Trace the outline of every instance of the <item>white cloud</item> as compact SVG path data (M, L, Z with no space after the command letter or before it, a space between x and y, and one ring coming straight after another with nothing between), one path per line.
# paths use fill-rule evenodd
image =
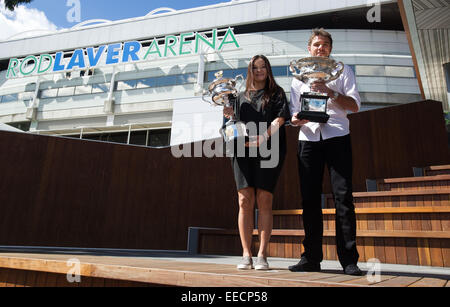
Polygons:
M33 8L28 8L23 5L20 5L12 12L6 9L4 4L4 0L0 0L0 40L4 40L9 38L14 35L27 31L36 30L36 31L45 30L54 31L59 30L57 26L49 20L44 12ZM24 36L26 36L39 34L39 32L35 32Z

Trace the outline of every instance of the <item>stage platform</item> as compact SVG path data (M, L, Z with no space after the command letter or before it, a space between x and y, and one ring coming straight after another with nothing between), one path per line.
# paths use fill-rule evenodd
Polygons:
M194 255L184 251L162 251L55 249L33 248L0 248L0 287L100 287L145 286L204 287L450 287L450 268L380 264L380 278L364 276L358 277L344 275L338 261L323 261L321 273L292 273L287 270L288 266L297 263L296 259L268 258L272 269L266 272L254 271L239 271L235 268L241 257L205 255ZM67 273L80 274L80 282L68 283ZM360 263L359 265L365 274L373 268L372 264Z

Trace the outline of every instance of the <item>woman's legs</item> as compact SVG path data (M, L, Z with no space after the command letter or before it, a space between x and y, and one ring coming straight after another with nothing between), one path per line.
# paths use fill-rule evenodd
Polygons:
M247 256L252 257L252 253L251 249L254 225L254 215L255 201L258 205L258 223L260 247L257 257L267 258L267 250L271 236L273 227L273 213L272 209L273 201L273 194L264 190L257 189L255 196L255 188L247 188L241 190L238 192L239 200L239 216L238 220L239 230L243 252L243 257Z
M255 188L246 188L238 191L239 205L239 212L238 223L241 242L243 249L243 257L252 257L252 251L251 251L253 231L254 227L254 218L255 194Z
M273 225L273 213L272 209L273 199L273 194L264 190L258 189L256 195L256 201L258 205L258 222L259 236L260 246L258 254L258 258L259 257L267 258L267 250L272 233Z

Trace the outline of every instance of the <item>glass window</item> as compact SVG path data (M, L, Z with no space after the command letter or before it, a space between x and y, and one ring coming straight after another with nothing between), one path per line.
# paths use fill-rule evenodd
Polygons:
M136 84L134 88L142 88L157 87L177 85L187 84L191 84L197 82L197 78L198 74L196 73L189 73L185 74L177 75L172 75L160 77L149 78L134 80L127 81L128 83L132 82ZM117 90L122 90L125 86L118 82ZM132 89L130 87L126 89Z
M91 85L88 85L84 86L77 86L75 89L75 95L91 94L92 90L92 86Z
M102 135L100 134L85 134L87 135L83 135L83 139L90 140L95 140L100 141L102 137Z
M196 83L197 79L197 74L195 73L189 73L187 74L177 75L177 84L180 85L187 84Z
M107 142L110 135L111 134L105 133L101 133L103 134L98 135L96 139L95 137L91 139L102 141L105 142Z
M235 69L223 70L223 78L234 78L239 75L243 75L245 79L247 76L247 68L242 68L240 69ZM215 80L216 79L215 74L219 71L210 71L212 72L208 72L207 81L207 82L211 82Z
M354 68L356 68L356 74L362 76L384 76L386 75L384 66L372 66L358 65Z
M124 81L118 81L117 84L116 90L120 91L123 90L128 90L135 89L137 85L137 80L128 80Z
M243 75L245 79L246 77L247 79L247 75L248 69L246 68L239 68L241 69L230 70L230 73L233 74L229 77L233 77L233 78L237 76L238 75Z
M128 138L128 132L124 132L122 133L112 133L107 135L106 140L108 142L116 143L127 144ZM104 138L103 140L105 140Z
M147 135L148 131L132 131L130 137L130 144L136 145L140 145L145 146L146 144L147 139Z
M215 80L216 79L215 74L218 72L216 71L212 72L211 70L211 72L207 72L207 76L206 80L207 82L211 82Z
M134 145L147 146L155 148L166 147L170 146L170 139L171 129L163 129L161 130L153 130L135 131L131 131L130 138L130 145ZM128 132L116 132L112 133L83 134L83 139L88 140L93 140L97 141L114 143L127 144L128 140ZM79 134L78 136L74 136L75 138L79 138Z
M288 67L286 66L276 66L272 67L272 72L275 77L278 76L282 77L283 76L288 76Z
M62 88L58 89L58 97L62 97L73 96L75 91L75 87L65 87L67 88Z
M170 76L166 76L157 78L157 86L161 87L165 86L169 86L176 85L177 83L177 77L176 75L172 75Z
M58 89L44 89L46 90L41 90L40 97L41 98L53 98L57 97L57 95Z
M170 131L171 130L168 129L164 130L157 130L149 131L149 135L148 146L151 147L166 147L170 145Z
M80 135L67 135L69 136L65 136L65 137L73 139L80 139Z
M136 88L144 88L155 87L156 85L156 78L145 78L147 79L143 79L137 80L137 84Z
M108 93L109 91L109 84L105 83L103 84L93 84L92 87L92 93Z
M18 94L6 94L8 95L3 95L1 103L15 102L19 100L18 98Z
M184 75L177 75L176 78L177 79L176 83L177 85L181 85L186 83L185 80L185 79Z
M8 125L9 125L25 132L30 130L31 122L20 122L18 123L8 123Z
M392 66L386 66L386 76L393 77L398 77L415 78L415 72L413 67Z
M100 141L105 142L110 142L115 143L126 144L128 139L128 132L124 132L122 133L111 133L91 134L83 134L83 139L90 140Z

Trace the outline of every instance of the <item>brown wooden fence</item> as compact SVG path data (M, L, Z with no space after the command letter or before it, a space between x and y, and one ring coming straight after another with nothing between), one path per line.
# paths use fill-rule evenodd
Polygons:
M237 227L237 198L229 159L220 158L173 158L170 149L155 149L64 138L0 132L0 245L146 249L186 249L188 227L193 226L225 228L230 229ZM404 177L412 176L412 167L446 164L450 161L442 107L441 102L427 101L354 114L350 116L354 159L354 191L365 191L365 179ZM281 210L301 208L296 156L298 129L288 127L288 157L276 191L274 209ZM330 193L327 175L324 181L324 193Z

